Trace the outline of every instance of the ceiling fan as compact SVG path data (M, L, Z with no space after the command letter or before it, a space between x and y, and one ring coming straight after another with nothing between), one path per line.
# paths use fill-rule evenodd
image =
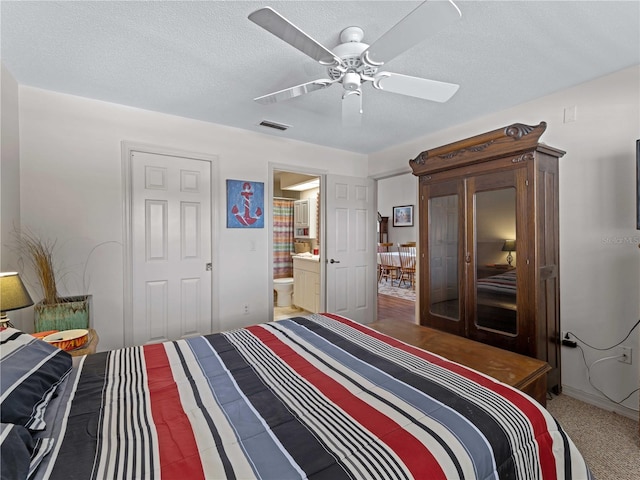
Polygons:
M342 117L344 126L360 126L362 114L362 83L371 82L374 88L437 102L447 102L460 87L456 84L448 83L379 70L384 64L403 52L426 39L429 35L457 21L461 16L461 12L452 0L426 0L371 45L362 42L364 34L362 28L355 26L347 27L340 34L341 43L330 51L270 7L261 8L247 16L251 21L327 67L328 78L319 79L254 98L257 103L270 104L286 100L328 87L336 83L341 83L344 89L342 100Z

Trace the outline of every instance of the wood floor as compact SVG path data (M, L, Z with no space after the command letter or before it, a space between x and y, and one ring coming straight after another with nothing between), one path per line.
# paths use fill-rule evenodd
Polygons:
M377 299L378 315L377 320L380 321L386 320L403 321L413 323L415 323L415 311L416 303L412 301L387 295L378 294Z

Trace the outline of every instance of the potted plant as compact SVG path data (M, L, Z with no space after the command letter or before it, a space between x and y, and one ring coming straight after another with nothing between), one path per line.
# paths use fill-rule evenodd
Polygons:
M41 287L43 299L34 306L35 331L64 330L82 328L89 328L90 322L90 311L91 295L60 296L57 287L57 267L54 261L54 255L57 241L39 237L32 232L23 230L18 236L19 251L33 269L37 283Z

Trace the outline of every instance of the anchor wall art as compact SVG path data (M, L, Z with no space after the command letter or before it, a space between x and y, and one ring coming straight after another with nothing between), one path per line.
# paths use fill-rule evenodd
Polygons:
M227 193L227 228L264 228L264 182L256 182L226 179Z

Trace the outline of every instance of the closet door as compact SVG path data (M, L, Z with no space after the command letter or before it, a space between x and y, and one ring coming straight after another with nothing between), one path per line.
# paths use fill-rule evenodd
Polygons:
M527 194L527 168L514 168L509 170L470 177L467 181L467 191L466 252L466 301L468 338L524 354L535 355L535 322L528 307L532 293L529 236Z
M464 184L462 179L438 183L422 185L421 225L426 225L426 235L421 235L422 246L421 273L421 324L463 336L466 335L464 289L464 264L463 260L464 244Z

